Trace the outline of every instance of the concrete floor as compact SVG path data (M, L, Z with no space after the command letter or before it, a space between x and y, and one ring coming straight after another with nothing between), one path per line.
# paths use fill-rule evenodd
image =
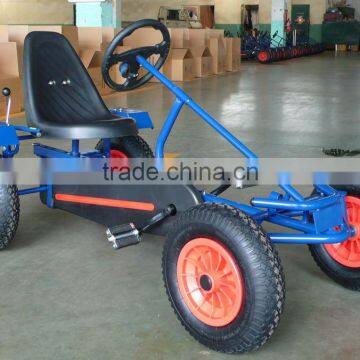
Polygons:
M114 252L105 240L104 227L56 210L52 211L42 206L35 195L22 199L21 221L17 236L12 246L0 254L0 359L205 359L224 359L229 357L212 352L197 343L184 331L170 308L162 283L160 261L163 239L147 235L142 245ZM322 147L358 147L360 110L360 59L358 55L335 57L331 52L323 55L264 66L256 64L244 64L241 73L229 74L184 84L184 88L235 134L262 156L319 156ZM360 294L343 289L324 276L311 259L306 247L286 246L279 248L287 279L287 297L286 308L280 327L268 344L259 351L242 357L246 359L358 359L360 351L358 336L360 325ZM221 139L213 135L210 129L187 111L175 127L175 135L170 139L168 151L194 156L206 156L216 149L216 156L237 156ZM158 130L169 107L171 96L156 85L152 91L137 92L128 96L126 102L130 106L149 110ZM115 96L108 99L109 105L125 105L124 98ZM241 194L244 199L256 192L264 195L268 189L258 188ZM153 145L157 132L145 132L144 137ZM31 144L24 146L21 156L29 156ZM230 197L240 199L239 193L232 191Z

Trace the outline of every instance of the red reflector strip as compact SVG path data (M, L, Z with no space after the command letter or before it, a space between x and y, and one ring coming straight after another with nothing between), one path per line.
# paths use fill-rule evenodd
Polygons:
M64 194L56 194L55 197L56 200L66 202L84 204L111 207L129 209L135 210L150 211L156 210L154 204L150 203L136 202L132 201L112 199L102 198L83 196Z

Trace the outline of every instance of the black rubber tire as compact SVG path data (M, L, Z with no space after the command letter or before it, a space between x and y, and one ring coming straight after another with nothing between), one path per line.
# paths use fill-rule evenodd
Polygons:
M310 252L316 263L325 274L334 281L346 288L356 291L360 291L360 269L355 268L351 268L344 266L331 257L323 244L318 245L309 245ZM346 191L348 195L352 196L359 197L360 191L360 187L348 185L349 186L333 186L338 190Z
M20 204L17 186L13 185L0 185L0 250L4 250L8 246L15 236L18 226L20 214Z
M119 150L125 154L130 158L154 158L154 155L150 147L147 143L142 137L138 136L128 136L126 137L117 138L111 140L111 149ZM103 152L103 142L101 139L100 142L96 145L96 149Z
M279 324L281 314L283 310L285 298L285 284L282 266L276 250L261 227L248 216L236 209L225 205L205 203L194 207L179 215L167 237L164 247L162 264L165 287L171 304L180 321L187 331L198 341L209 348L224 353L243 353L255 350L262 346L271 336ZM241 269L245 284L246 298L243 309L233 322L223 327L211 327L197 319L190 311L181 297L177 280L177 260L182 248L192 239L197 237L208 237L219 241L230 250Z
M354 185L332 185L335 189L347 192L349 195L357 197L360 197L360 186Z

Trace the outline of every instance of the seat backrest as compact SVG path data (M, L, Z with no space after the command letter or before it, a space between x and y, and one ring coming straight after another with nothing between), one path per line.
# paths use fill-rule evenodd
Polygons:
M82 62L68 41L63 35L53 32L30 32L25 40L24 51L24 77L25 109L29 126L34 126L41 129L43 124L54 124L58 126L76 124L89 123L95 120L111 118L111 114L103 101Z

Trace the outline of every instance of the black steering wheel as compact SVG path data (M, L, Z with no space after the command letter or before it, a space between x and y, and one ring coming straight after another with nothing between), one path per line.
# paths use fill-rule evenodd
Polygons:
M109 87L119 92L135 89L147 83L153 76L150 72L139 78L140 65L135 58L140 55L146 59L153 55L158 55L159 57L154 67L159 70L165 62L168 56L170 49L170 35L166 26L162 23L156 20L150 19L145 19L136 22L127 27L117 34L105 52L105 53L102 65L102 73L104 80ZM161 32L164 40L158 44L129 50L120 54L116 54L117 47L122 45L123 40L131 35L134 31L144 27L151 27ZM110 77L110 69L114 66L119 64L120 75L127 80L122 84L117 83Z

